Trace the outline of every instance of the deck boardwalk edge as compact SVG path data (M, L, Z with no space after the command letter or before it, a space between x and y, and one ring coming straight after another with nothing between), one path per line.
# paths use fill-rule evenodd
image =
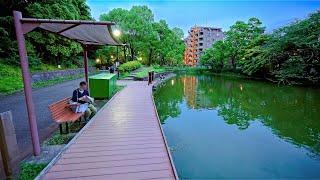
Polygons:
M70 140L68 144L63 147L62 149L50 162L38 175L35 179L36 180L41 180L44 175L48 173L48 172L56 163L60 159L62 155L80 136L85 130L89 128L92 123L97 119L97 116L94 116L74 137ZM126 88L128 88L126 85L124 88L117 92L112 97L100 110L102 110L106 108L116 96L118 96L120 92Z
M173 160L169 147L162 128L160 119L158 113L157 108L155 104L153 93L153 91L151 91L151 97L154 109L158 122L158 123L161 133L163 139L165 144L167 153L170 161L171 167L172 169L176 180L179 180L179 177L176 170Z

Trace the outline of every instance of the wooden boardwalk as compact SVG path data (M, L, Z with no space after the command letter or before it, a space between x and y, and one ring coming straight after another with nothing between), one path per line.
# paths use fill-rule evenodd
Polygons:
M155 107L153 102L151 86L147 86L147 82L132 82L108 102L97 114L51 163L48 166L38 177L38 179L101 179L106 180L127 179L131 180L138 179L178 179L171 158L158 118Z

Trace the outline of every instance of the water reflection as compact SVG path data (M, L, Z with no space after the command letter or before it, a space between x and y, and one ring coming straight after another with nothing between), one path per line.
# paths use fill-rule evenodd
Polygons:
M319 161L320 147L320 91L313 89L283 86L279 87L277 85L261 82L236 79L235 78L217 77L205 75L194 76L186 75L180 75L165 83L155 94L156 103L162 124L166 124L168 119L173 121L178 120L184 120L178 118L181 114L191 112L183 111L184 103L188 109L197 111L212 110L217 111L217 117L222 117L225 123L229 125L236 125L239 131L244 131L250 127L253 123L260 122L264 126L270 129L273 134L290 143L297 147L301 147L307 150L308 156Z

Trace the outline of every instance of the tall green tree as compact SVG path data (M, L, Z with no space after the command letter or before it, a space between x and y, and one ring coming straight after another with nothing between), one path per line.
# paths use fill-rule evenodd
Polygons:
M12 10L17 10L22 11L24 17L30 17L52 19L82 19L86 20L91 19L90 9L86 4L85 0L32 0L30 1L3 1L0 5L1 12L0 23L0 41L5 43L0 43L0 57L4 62L2 63L17 64L19 63L19 59L17 55L17 46L15 38L14 26L13 25ZM60 64L65 62L76 63L71 61L82 51L80 45L60 37L37 30L27 34L26 41L29 58L29 62L35 67L39 66L40 58L43 63Z
M105 21L113 21L117 22L118 28L123 32L119 39L121 41L125 43L129 44L130 58L132 60L142 58L146 64L150 65L155 63L163 65L168 64L172 65L181 64L183 60L183 56L184 46L182 39L183 35L183 31L178 28L170 29L164 19L157 22L154 21L154 16L151 10L146 6L134 6L129 10L118 8L114 9L105 14L100 15L100 20Z
M238 21L233 25L231 26L229 31L226 32L226 41L230 46L230 61L233 69L235 70L237 66L237 65L241 65L243 64L242 60L246 60L244 58L245 51L248 46L250 42L257 38L263 34L265 29L262 25L261 21L259 19L255 18L250 18L247 23L246 23L242 21Z

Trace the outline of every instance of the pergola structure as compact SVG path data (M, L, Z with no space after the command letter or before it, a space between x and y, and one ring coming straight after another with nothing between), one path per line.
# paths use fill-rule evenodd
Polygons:
M14 18L14 22L21 66L24 86L25 99L26 101L28 115L34 154L36 156L40 154L40 145L38 133L37 124L33 101L32 97L32 93L31 78L29 70L27 55L25 44L25 39L24 35L33 30L37 28L50 32L75 41L80 43L83 48L84 62L85 78L88 83L88 58L87 54L89 46L99 45L103 45L124 46L124 44L119 43L113 36L111 26L116 24L113 22L101 22L82 20L63 20L45 19L23 18L21 12L15 10L13 13Z

